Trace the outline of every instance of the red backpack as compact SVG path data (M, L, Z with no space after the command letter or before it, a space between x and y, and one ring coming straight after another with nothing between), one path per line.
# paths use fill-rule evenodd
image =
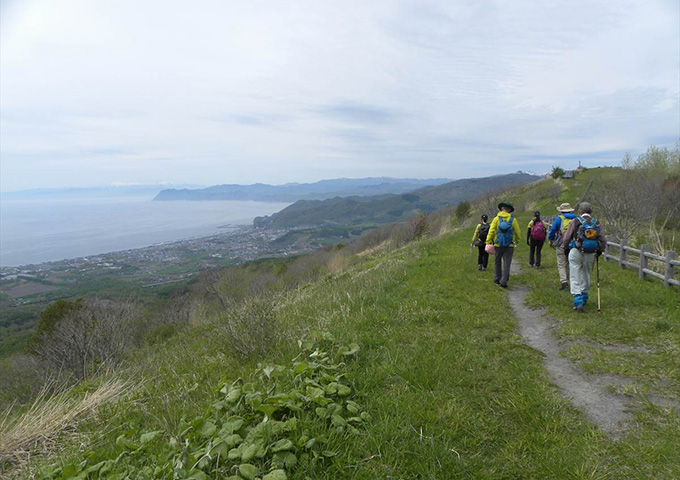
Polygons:
M540 241L544 241L546 238L546 229L543 221L536 221L532 227L531 232L531 236L533 240Z

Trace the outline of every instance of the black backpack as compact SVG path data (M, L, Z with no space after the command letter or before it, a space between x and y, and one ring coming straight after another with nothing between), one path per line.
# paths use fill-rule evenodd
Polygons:
M486 240L487 236L490 229L490 225L488 224L480 224L479 239L483 244Z

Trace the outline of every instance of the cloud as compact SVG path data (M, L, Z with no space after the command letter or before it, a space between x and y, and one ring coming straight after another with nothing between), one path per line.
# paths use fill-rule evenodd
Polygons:
M204 2L200 8L180 0L137 2L30 0L0 3L2 46L0 58L0 189L131 182L140 183L280 183L355 176L464 177L528 168L544 171L562 158L565 165L580 160L594 166L626 151L641 153L652 143L673 145L680 135L680 52L677 2L661 0L581 0L538 3L530 0L462 2L389 0L333 2L301 1Z
M351 124L380 124L391 123L396 119L397 115L388 109L371 105L361 104L349 101L344 101L318 107L313 111L332 120L336 120Z

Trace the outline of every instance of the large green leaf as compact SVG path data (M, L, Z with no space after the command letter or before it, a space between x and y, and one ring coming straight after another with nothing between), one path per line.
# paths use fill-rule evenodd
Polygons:
M282 439L271 445L270 449L274 453L284 451L289 451L294 450L294 446L293 442L289 439Z
M260 470L255 466L247 463L245 464L241 464L238 468L238 472L241 477L246 480L253 480L260 474Z
M287 480L287 476L284 470L282 469L276 469L265 475L262 480Z
M288 452L278 452L273 455L272 460L272 467L275 468L287 469L292 467L297 464L297 458L294 453Z

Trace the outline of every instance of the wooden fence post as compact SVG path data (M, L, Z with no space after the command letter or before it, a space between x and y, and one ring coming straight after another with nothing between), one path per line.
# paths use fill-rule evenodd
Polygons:
M626 266L624 262L626 261L626 252L627 240L623 237L620 242L619 264L621 268L625 268Z
M647 268L648 263L648 259L646 255L648 248L648 246L644 244L640 246L639 263L639 278L644 280L646 278L646 274L643 270Z
M605 247L604 256L603 254L605 262L609 261L609 251L610 247L609 243L606 243Z
M665 261L665 267L664 284L666 287L670 287L669 279L673 279L674 270L674 266L670 262L675 259L677 255L676 252L668 250Z

